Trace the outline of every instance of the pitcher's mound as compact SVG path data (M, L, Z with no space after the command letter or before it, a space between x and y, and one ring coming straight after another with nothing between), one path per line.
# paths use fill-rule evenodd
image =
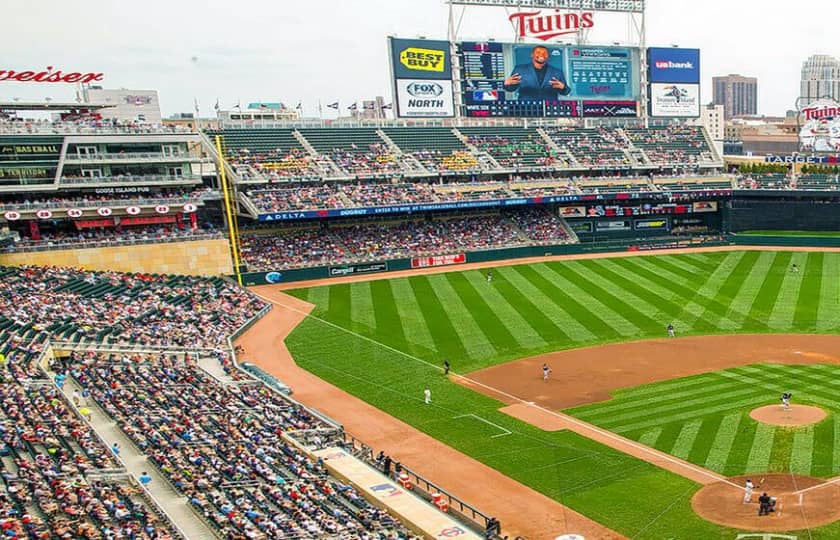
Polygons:
M825 480L790 474L759 475L739 476L727 479L733 483L721 482L706 485L693 496L691 503L694 510L700 517L714 523L739 529L772 532L800 530L825 525L840 519L840 486L832 484L803 493L801 506L798 491L825 483ZM765 516L758 516L758 497L765 492L777 500L775 511ZM744 485L747 477L760 486L754 489L751 503L744 503Z
M791 405L789 409L785 409L780 405L770 405L754 409L750 412L750 416L757 421L763 423L781 426L799 426L813 424L822 420L828 415L825 411L818 407L803 405Z

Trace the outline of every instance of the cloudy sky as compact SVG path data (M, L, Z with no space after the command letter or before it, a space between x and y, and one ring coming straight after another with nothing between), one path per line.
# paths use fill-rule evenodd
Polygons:
M448 6L441 0L407 0L239 1L145 0L141 2L110 0L31 0L4 3L3 12L3 51L0 70L39 71L49 66L66 71L103 72L105 88L158 89L164 115L192 111L196 99L203 115L210 115L217 98L222 108L254 101L302 103L306 115L317 115L318 104L339 100L344 104L381 94L391 101L386 36L446 38ZM701 48L703 103L711 100L711 76L732 73L759 77L759 113L780 114L793 107L798 94L801 63L812 53L840 55L840 44L835 31L840 15L840 4L823 0L804 0L796 5L775 0L647 0L647 44ZM505 8L473 8L466 8L458 35L465 39L513 39ZM73 85L23 83L0 81L0 98L73 100ZM629 20L624 16L606 15L598 18L588 40L592 44L630 41Z

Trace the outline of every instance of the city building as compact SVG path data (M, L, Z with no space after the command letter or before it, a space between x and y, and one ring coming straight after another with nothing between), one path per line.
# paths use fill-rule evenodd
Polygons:
M829 98L836 101L840 101L840 59L829 55L816 54L808 58L802 65L800 89L800 101L799 106L803 107L824 98Z
M695 119L689 119L686 123L705 127L707 132L719 154L723 154L723 142L725 138L725 129L724 106L719 104L710 103L700 108L700 116Z
M157 125L161 124L161 112L157 90L105 89L97 86L93 86L84 90L84 102L110 106L99 111L102 118L122 122L137 122L146 124Z
M724 106L724 115L727 120L739 116L753 116L757 114L757 77L747 77L735 74L725 76L713 77L713 104Z

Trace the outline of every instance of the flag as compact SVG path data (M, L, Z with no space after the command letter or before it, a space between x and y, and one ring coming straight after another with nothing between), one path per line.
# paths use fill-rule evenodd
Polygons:
M393 104L391 103L387 104L382 106L383 111L385 109L391 109Z
M364 102L363 107L366 110L373 110L375 109L375 105L374 102Z
M337 110L339 107L339 102L337 101L333 103L327 105L328 108L332 108Z
M238 100L236 104L231 108L234 108L240 110L241 110L241 102Z
M302 104L300 101L296 106L295 108L298 110L302 110Z
M218 112L220 109L219 101L217 97L216 103L215 101L214 109Z
M355 111L357 110L357 105L355 102L348 107L348 110Z

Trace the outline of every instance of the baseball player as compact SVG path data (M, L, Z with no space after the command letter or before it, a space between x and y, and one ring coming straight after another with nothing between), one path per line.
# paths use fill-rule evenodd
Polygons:
M430 390L427 386L424 390L424 400L425 404L430 404L431 402L431 392Z
M784 410L789 410L790 408L790 401L793 395L789 392L784 392L781 397L782 405Z
M491 283L493 279L493 275L492 270L490 271L488 271L486 275L486 279L487 283Z
M549 367L547 363L544 363L542 367L543 375L543 380L546 381L548 380L550 375L552 371L550 367Z
M672 323L669 323L667 327L667 331L668 335L671 339L675 337L675 329Z
M752 494L754 489L761 486L756 486L750 479L746 479L744 491L744 495L743 502L745 504L751 503Z

